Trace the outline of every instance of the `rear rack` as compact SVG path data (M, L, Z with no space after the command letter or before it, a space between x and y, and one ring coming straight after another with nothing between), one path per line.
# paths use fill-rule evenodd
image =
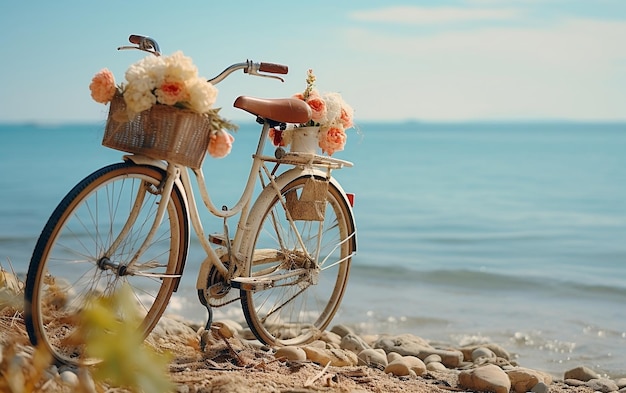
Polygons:
M323 167L331 169L340 169L344 167L352 167L353 163L348 161L321 155L311 153L297 152L286 152L279 158L268 156L255 156L266 162L272 162L300 166L310 166Z

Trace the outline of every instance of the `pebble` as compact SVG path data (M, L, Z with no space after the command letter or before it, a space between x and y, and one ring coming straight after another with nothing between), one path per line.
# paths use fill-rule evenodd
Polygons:
M426 363L426 367L428 371L443 371L447 369L446 366L439 362L434 362L434 361L427 364Z
M496 354L488 348L483 347L479 347L475 349L474 349L471 354L471 359L473 362L477 362L480 358L494 359L496 358Z
M388 364L387 356L384 350L380 349L366 348L360 352L357 356L358 360L358 365L362 365L382 369L384 369Z
M390 363L397 359L402 358L402 357L403 356L396 352L388 352L387 355L387 359L389 363Z
M586 382L585 385L597 392L608 393L613 392L618 390L618 387L616 383L609 379L603 378L599 378L595 379L592 379Z
M546 383L542 382L540 382L538 383L532 387L531 392L534 393L548 393L549 391L549 387Z
M456 348L434 346L422 338L411 334L374 336L362 336L346 325L336 325L329 331L323 332L318 340L303 346L289 346L274 348L274 358L298 362L311 361L323 366L346 367L358 366L376 368L401 379L414 378L423 375L428 371L443 372L447 370L456 374L459 388L482 393L549 393L553 378L550 374L517 366L507 351L495 344L485 344ZM173 318L163 317L150 336L169 341L173 339L204 340L206 345L213 345L220 336L232 341L238 340L245 344L250 330L231 320L215 322L209 332L195 330L182 321ZM573 387L587 387L599 393L626 392L626 377L614 380L601 377L590 368L582 366L564 372L564 383ZM90 375L78 375L73 368L51 366L43 373L46 380L55 379L71 387L87 383L96 388ZM25 347L10 358L10 367L25 368L32 362L32 347ZM179 384L177 392L186 393L189 389ZM0 363L8 359L2 357L2 344L0 344Z
M508 377L511 382L512 389L517 393L524 393L529 391L540 382L544 383L543 382L543 377L538 373L533 370L522 368L518 368L511 370L505 371Z
M397 376L404 376L409 375L409 367L405 364L401 358L399 358L391 362L385 367L384 372L387 374L391 374Z
M354 335L355 333L351 328L345 325L339 324L338 325L334 325L331 329L331 333L332 332L338 335L343 338L344 337L349 334L353 334Z
M73 372L69 370L67 370L60 373L60 377L64 384L71 387L76 387L78 384L79 380L77 375Z
M349 333L342 337L340 343L340 348L352 351L356 353L359 353L366 349L372 348L361 338L355 334Z
M498 366L492 364L488 364L470 371L462 371L459 375L459 385L464 388L484 392L508 393L511 388L511 382L505 372Z
M324 331L321 336L320 339L321 340L332 346L336 348L340 348L340 345L342 341L342 337L339 335L333 332L329 331Z
M490 343L488 344L483 344L468 346L459 349L464 355L465 361L472 361L472 352L477 349L480 348L488 349L494 353L497 357L509 360L511 359L509 352L499 345Z
M290 361L303 361L307 359L307 355L305 351L301 347L291 346L284 346L286 347L281 347L277 349L274 355L277 359L283 358Z
M358 365L358 358L353 352L332 348L328 349L308 346L303 348L306 353L307 359L324 366L330 363L331 366L339 367L354 366Z
M424 363L427 364L432 362L436 362L441 363L442 361L441 356L440 356L436 354L432 354L423 359Z
M569 386L576 387L585 386L585 382L577 379L573 379L569 378L571 379L566 379L565 378L564 383Z
M451 349L443 349L433 348L429 343L422 338L409 334L383 337L379 339L374 343L373 347L384 349L387 353L392 352L396 352L404 356L415 356L422 359L432 354L437 354L442 358L442 362L446 367L453 368L457 367L463 360L463 352Z
M584 366L580 366L569 370L564 373L564 379L573 379L585 382L590 380L599 378L598 374L592 370Z
M416 357L412 356L407 356L403 357L404 362L408 365L409 369L414 372L418 377L426 372L426 366L422 360Z

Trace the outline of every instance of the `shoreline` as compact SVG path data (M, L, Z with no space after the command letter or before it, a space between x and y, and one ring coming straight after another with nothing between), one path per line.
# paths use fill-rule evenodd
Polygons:
M585 366L566 371L563 378L556 378L540 370L529 369L511 359L508 351L495 343L461 348L441 347L432 345L420 337L408 334L392 335L385 334L360 336L344 325L336 325L323 333L319 340L301 347L268 348L251 339L249 332L233 321L215 321L210 331L181 318L164 315L146 341L146 346L170 359L162 376L173 384L171 391L183 393L218 392L256 393L263 392L297 393L314 392L409 392L424 393L450 391L494 392L579 393L626 391L626 377L615 381L599 376ZM14 364L19 362L24 375L32 375L36 357L34 348L29 344L19 312L5 308L2 313L2 358L0 362L0 389L7 386L6 376L14 376L16 371ZM68 386L72 389L89 385L112 388L75 369L50 366L40 376L35 392L52 392ZM492 372L494 376L476 376L485 371ZM115 392L133 391L115 387Z

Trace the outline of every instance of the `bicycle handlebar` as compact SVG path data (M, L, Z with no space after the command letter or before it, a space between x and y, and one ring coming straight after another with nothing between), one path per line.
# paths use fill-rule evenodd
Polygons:
M264 62L255 62L248 60L244 63L236 63L228 67L214 78L208 80L208 82L214 85L220 82L232 73L242 69L246 73L252 75L277 79L284 83L284 79L278 76L269 74L288 74L288 66L279 64ZM118 47L118 50L133 49L141 50L152 54L159 57L161 54L158 43L150 37L138 35L129 35L129 42L138 46L124 46ZM269 73L263 75L261 72Z

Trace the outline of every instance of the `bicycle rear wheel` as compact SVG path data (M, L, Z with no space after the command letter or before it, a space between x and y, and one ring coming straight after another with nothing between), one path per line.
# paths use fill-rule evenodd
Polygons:
M189 237L189 227L185 203L180 188L174 187L163 218L146 250L132 266L128 264L144 241L153 223L161 199L160 186L164 182L165 172L155 167L136 165L129 161L104 167L84 179L71 190L55 209L42 231L33 253L27 275L25 291L25 323L32 345L44 345L57 361L67 364L85 364L96 363L101 359L86 359L82 344L68 344L70 336L76 332L80 312L94 296L109 296L125 282L131 288L138 313L134 319L140 321L139 328L145 338L153 328L166 308L172 293L177 287L187 254ZM115 249L110 249L115 240L119 243ZM124 315L119 315L122 322L126 319Z
M241 289L241 300L245 317L251 330L260 341L269 345L299 345L315 340L331 321L338 309L347 285L352 257L356 249L355 230L351 208L342 193L334 183L310 176L302 176L288 183L281 191L282 199L287 201L286 208L277 196L260 206L255 206L250 217L258 217L251 227L254 234L251 238L252 244L247 247L251 261L244 275L260 282L269 283L265 289L262 284L253 289ZM315 200L304 201L317 192ZM316 184L321 185L322 189L310 190ZM293 220L290 224L286 211Z

